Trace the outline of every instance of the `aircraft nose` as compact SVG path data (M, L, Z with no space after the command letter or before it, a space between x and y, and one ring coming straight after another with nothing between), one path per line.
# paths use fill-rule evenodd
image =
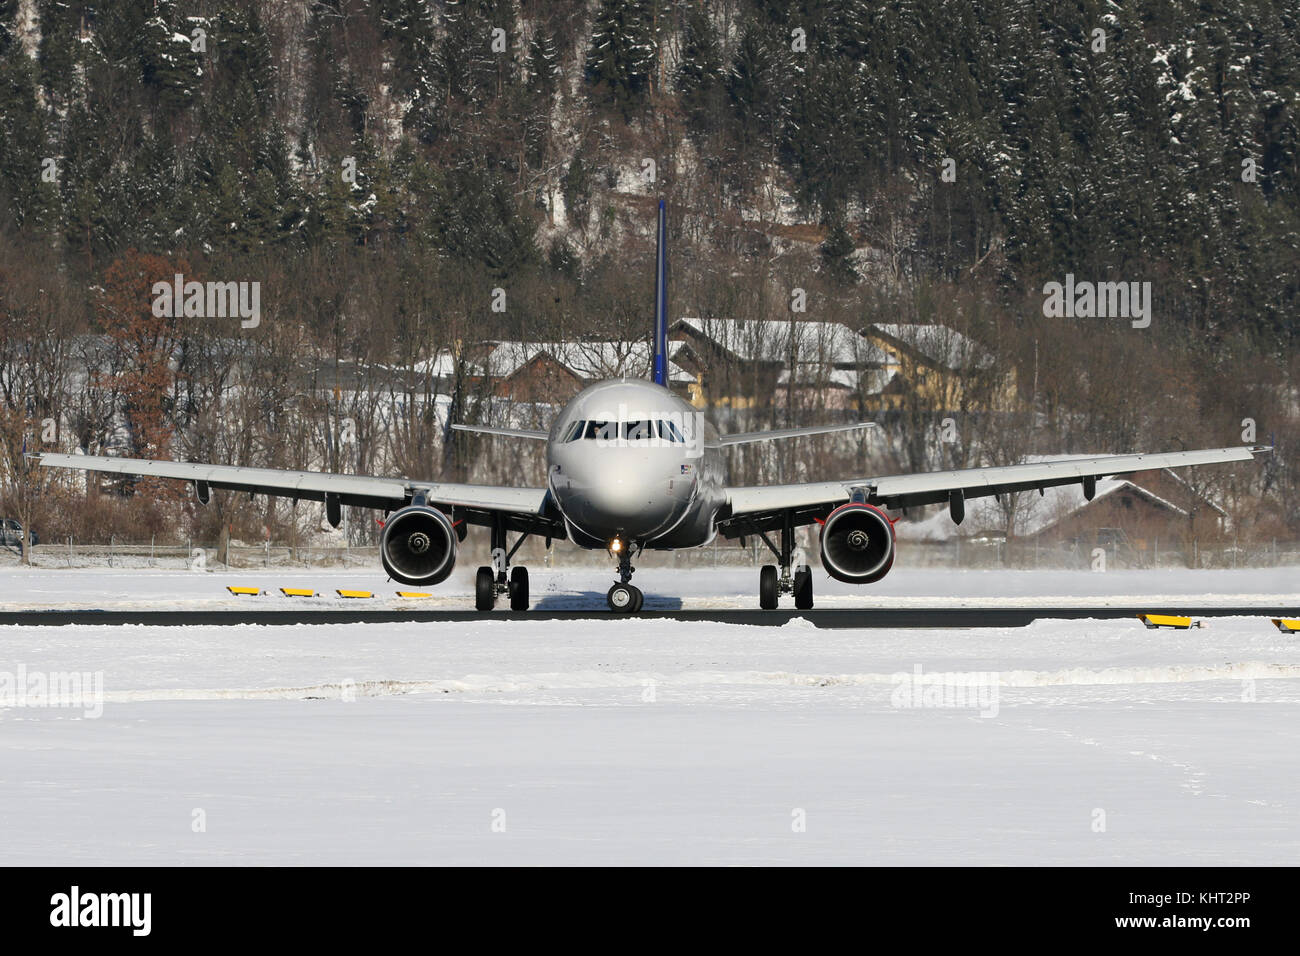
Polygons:
M599 538L622 534L637 537L655 532L671 518L677 501L667 494L668 481L660 478L652 463L639 456L619 456L607 454L589 470L568 470L561 500L566 514L588 533Z
M650 479L644 466L636 467L626 463L603 468L595 474L588 488L588 498L594 510L609 517L632 518L642 514L654 504L655 497Z

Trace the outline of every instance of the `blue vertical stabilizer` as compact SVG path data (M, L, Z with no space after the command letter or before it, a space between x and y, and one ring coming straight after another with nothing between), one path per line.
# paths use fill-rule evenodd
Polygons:
M656 260L655 299L655 328L654 351L652 380L657 384L667 387L667 246L666 223L666 202L661 199L659 203Z

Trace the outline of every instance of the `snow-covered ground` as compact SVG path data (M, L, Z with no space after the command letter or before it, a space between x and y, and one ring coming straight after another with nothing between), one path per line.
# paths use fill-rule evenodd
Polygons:
M798 620L782 628L613 618L603 612L590 620L263 627L0 627L0 693L17 705L15 684L80 672L103 689L72 706L0 706L0 814L7 862L20 864L283 863L499 863L1280 864L1300 859L1300 640L1280 633L1263 617L1213 619L1205 630L1147 631L1136 621L1042 621L1023 629L921 630L819 630ZM1085 574L903 573L885 579L896 599L1030 601L1036 593L1086 600L1157 593L1233 599L1284 592L1294 572ZM106 604L115 598L205 602L226 574L13 571L0 577L6 602ZM686 590L688 601L728 601L727 574L665 574L638 582L651 591ZM297 572L250 582L389 587L373 577ZM605 581L557 573L549 583L576 600ZM942 673L963 675L970 686L925 681ZM747 574L736 578L736 596L750 601Z

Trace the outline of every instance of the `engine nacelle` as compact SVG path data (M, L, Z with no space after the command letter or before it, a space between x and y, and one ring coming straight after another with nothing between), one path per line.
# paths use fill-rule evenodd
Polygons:
M851 584L869 584L881 580L891 569L895 554L895 537L892 523L881 509L869 504L854 502L837 507L827 518L822 527L820 542L820 549L823 567L834 578Z
M386 572L395 580L412 585L435 585L446 579L451 573L455 564L458 536L449 518L439 510L423 506L409 506L396 511L386 521L380 543L381 561Z

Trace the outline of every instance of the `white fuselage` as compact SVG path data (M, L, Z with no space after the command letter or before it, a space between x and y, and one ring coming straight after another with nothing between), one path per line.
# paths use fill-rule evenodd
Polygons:
M552 426L547 444L548 487L575 544L589 548L606 547L613 538L653 549L699 546L713 539L717 514L725 501L716 432L696 408L663 387L637 378L603 381L582 391L565 406Z

